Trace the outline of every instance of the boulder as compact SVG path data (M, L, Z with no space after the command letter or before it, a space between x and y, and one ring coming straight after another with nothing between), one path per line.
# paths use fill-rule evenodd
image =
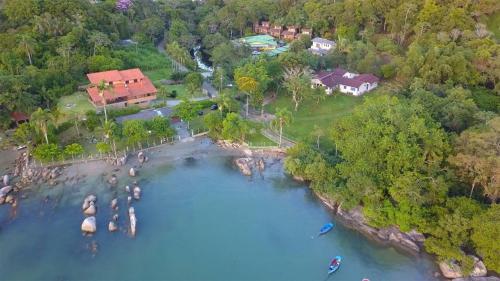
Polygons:
M90 202L88 208L84 210L84 214L88 216L93 216L95 215L97 210L96 209L95 204L94 206L94 202Z
M0 197L5 196L13 190L13 187L11 186L6 186L2 188L0 188Z
M451 279L463 277L460 267L456 262L450 261L443 261L438 264L442 274L445 278L447 278Z
M113 174L108 181L109 184L113 186L117 185L118 181L118 180L116 176L116 175Z
M127 186L125 186L125 191L128 193L130 193L130 188L127 184Z
M483 277L487 275L487 269L483 262L478 258L474 256L471 257L474 259L474 266L470 276L475 277Z
M115 210L117 209L118 205L118 200L119 199L115 198L113 199L112 199L110 204L112 209Z
M61 169L58 167L56 167L50 171L49 177L50 179L54 179L58 177L61 173Z
M243 175L247 176L251 176L252 174L251 166L252 160L251 158L239 158L235 160L234 161L235 165L239 168Z
M113 220L116 221L118 221L119 215L118 214L114 214L113 216Z
M260 158L257 164L258 169L261 171L263 171L265 168L265 163L263 158Z
M5 199L5 203L10 204L14 203L15 200L14 195L13 197L10 193L9 195L7 195Z
M93 202L95 203L97 200L97 196L93 194L88 195L85 199L86 201Z
M9 184L9 175L5 174L7 175L4 175L2 179L3 179L3 184L4 186L8 186Z
M419 243L423 243L425 240L425 236L421 233L420 233L414 229L406 233L412 240Z
M135 186L133 190L133 195L134 199L139 200L141 196L141 190L139 186Z
M134 167L130 168L129 172L129 176L131 177L135 177L136 176L136 172L134 168L132 168Z
M117 230L118 228L115 221L114 222L113 220L109 222L108 226L108 230L111 232L113 232Z
M132 196L128 196L127 199L128 204L130 205L132 201Z
M82 223L81 228L82 231L88 233L95 233L96 231L96 219L94 216L90 216L90 217L85 218Z
M130 234L133 236L135 236L136 232L136 226L137 220L135 215L135 211L133 207L130 207L129 210L130 229Z
M142 151L138 153L138 160L141 164L145 162L146 161L146 157L144 153L144 151L143 153Z

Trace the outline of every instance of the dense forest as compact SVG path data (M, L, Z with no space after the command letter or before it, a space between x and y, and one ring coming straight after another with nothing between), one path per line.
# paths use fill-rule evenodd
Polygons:
M36 107L52 108L60 97L73 93L78 87L85 84L85 74L91 71L125 68L138 63L131 61L128 51L120 49L118 41L129 38L142 45L154 45L165 39L167 54L192 69L197 69L189 53L198 44L214 67L214 85L221 89L232 81L255 109L264 110L264 100L271 95L289 95L297 110L304 99L323 99L325 93L310 90L308 71L340 67L363 73L372 73L383 79L382 94L369 97L350 114L326 128L321 128L323 146L308 137L289 150L285 165L287 171L310 182L313 189L349 208L361 205L365 216L372 225L380 227L394 225L405 231L416 229L426 235L425 248L441 260L454 259L469 271L472 265L471 254L481 257L489 269L500 273L500 208L498 204L500 193L500 44L484 23L486 18L500 11L500 2L493 0L473 1L451 0L226 0L193 1L189 0L113 0L99 1L77 0L5 0L0 13L0 123L3 128L9 127L9 114L14 111L33 112ZM263 20L279 24L312 28L314 35L337 41L337 48L326 56L318 57L307 51L312 38L303 37L290 43L290 51L277 57L252 57L247 47L233 44L232 39L252 34L252 24ZM236 134L244 136L240 127L247 125L235 111L233 94L224 90L219 105L225 105L222 117L215 112L205 118L213 137L232 138ZM283 126L287 114L276 113Z

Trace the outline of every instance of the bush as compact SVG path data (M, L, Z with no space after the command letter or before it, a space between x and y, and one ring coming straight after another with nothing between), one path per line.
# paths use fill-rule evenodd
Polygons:
M64 122L58 126L55 133L58 134L59 134L67 130L73 126L74 124L74 123L70 121L66 121Z
M208 108L210 108L212 105L217 104L211 100L200 100L202 101L198 101L194 103L199 106L199 107L203 109Z
M177 96L177 92L178 91L174 90L169 94L169 97L174 98L178 97Z
M490 91L486 89L475 89L473 90L472 91L472 97L477 106L482 110L487 111L496 112L500 112L500 96L496 95L493 91Z
M36 159L40 161L46 162L51 161L61 160L63 155L61 149L55 144L43 144L38 146L34 149L33 154Z
M156 109L161 108L166 106L166 103L162 101L162 102L155 103L152 107Z

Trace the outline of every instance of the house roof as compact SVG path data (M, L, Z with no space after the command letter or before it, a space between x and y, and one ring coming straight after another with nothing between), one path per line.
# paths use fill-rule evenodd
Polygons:
M124 81L144 78L145 77L140 69L134 68L135 69L121 70L123 71L113 70L93 73L86 74L89 80L92 84L97 84L104 80L105 82Z
M328 44L332 45L336 43L335 42L330 40L318 37L316 37L312 39L312 42L317 43L324 44Z
M341 68L337 68L332 71L320 71L315 74L315 78L321 81L321 83L330 88L333 88L339 85L343 85L351 87L355 87L358 88L365 83L369 83L371 84L379 81L379 78L371 74L363 74L357 75L353 78L343 77L348 71Z

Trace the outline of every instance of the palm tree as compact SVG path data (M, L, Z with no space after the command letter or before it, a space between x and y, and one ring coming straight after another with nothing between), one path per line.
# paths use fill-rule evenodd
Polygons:
M114 122L110 122L106 121L103 125L101 129L102 134L105 141L108 142L108 141L112 143L112 146L115 157L117 157L116 147L115 138L116 140L117 124Z
M110 91L111 93L113 92L113 88L112 84L108 84L103 80L101 80L96 86L99 92L99 96L100 96L102 100L105 118L105 122L107 123L108 122L106 106L107 104L105 97L104 98L105 91Z
M273 127L274 126L279 126L279 147L281 147L282 143L283 129L284 127L292 122L292 115L290 111L289 111L285 108L277 108L277 111L275 115L276 117L272 122Z
M39 108L34 112L32 113L31 118L31 122L33 122L37 131L42 133L44 136L46 143L49 144L48 135L48 128L49 124L54 122L54 120L55 120L53 115L50 111L46 109L44 110L40 108Z
M34 50L34 46L36 43L36 42L31 36L27 35L21 35L19 38L19 47L25 51L28 58L29 64L32 65L33 63L32 58Z

